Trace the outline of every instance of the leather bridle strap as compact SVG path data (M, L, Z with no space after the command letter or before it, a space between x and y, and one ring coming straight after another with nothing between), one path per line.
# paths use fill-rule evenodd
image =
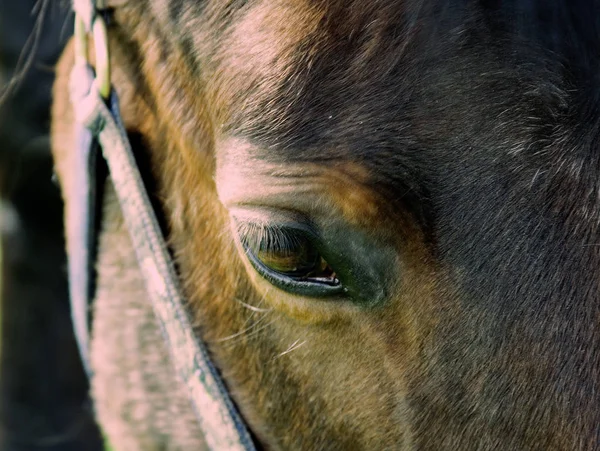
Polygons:
M190 323L172 261L144 186L125 130L120 118L117 95L110 85L110 69L108 61L108 47L105 27L93 0L74 0L73 7L76 14L76 58L71 77L71 98L76 120L80 124L77 175L79 182L76 202L82 208L68 208L75 216L86 210L85 217L67 218L67 224L76 224L68 233L69 275L74 327L84 364L91 377L92 373L89 358L89 312L91 304L94 257L93 243L97 234L94 203L100 203L94 189L96 185L95 142L99 144L127 226L150 299L173 364L187 389L207 444L211 450L238 451L255 449L251 438L203 344L194 333ZM87 58L87 36L93 29L96 52L96 72L92 69Z

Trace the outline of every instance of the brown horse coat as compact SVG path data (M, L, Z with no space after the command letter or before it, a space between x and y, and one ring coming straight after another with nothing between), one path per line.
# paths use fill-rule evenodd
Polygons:
M598 221L598 133L600 122L598 87L598 2L523 3L394 1L216 1L144 0L115 7L110 32L115 71L114 79L127 125L162 214L192 312L235 401L259 442L268 449L591 450L599 446L600 323ZM98 261L99 289L95 304L92 357L96 375L91 384L100 423L117 449L202 449L203 443L184 392L170 367L115 199L108 187ZM323 298L273 281L252 264L242 245L248 230L298 227L311 229L315 246L344 286L345 292ZM73 54L69 48L59 64L53 111L53 145L67 210L70 206L73 118L65 90Z

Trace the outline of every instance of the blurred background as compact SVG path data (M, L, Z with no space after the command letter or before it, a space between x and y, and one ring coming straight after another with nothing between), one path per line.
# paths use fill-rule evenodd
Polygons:
M53 179L49 142L49 112L53 79L53 67L72 31L72 21L68 0L0 0L0 314L0 451L44 450L61 451L103 450L101 436L92 418L91 407L87 397L88 383L80 363L70 321L62 223L62 208L59 189Z

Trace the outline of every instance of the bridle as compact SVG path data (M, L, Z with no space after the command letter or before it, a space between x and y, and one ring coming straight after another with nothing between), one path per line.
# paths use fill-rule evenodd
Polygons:
M75 15L75 62L70 79L70 96L77 124L77 139L76 166L73 170L78 192L70 193L74 207L68 210L78 218L67 218L67 224L77 224L68 231L68 267L72 316L75 333L84 366L89 376L93 376L89 355L91 319L91 304L95 289L95 275L94 271L98 230L98 208L102 202L100 186L102 160L105 160L136 254L137 260L146 285L148 295L159 324L174 367L186 387L206 442L210 449L236 451L256 449L244 422L237 411L217 370L210 360L206 347L194 334L185 308L177 275L141 177L120 115L117 95L111 85L107 29L101 12L106 6L103 0L73 0ZM88 38L91 33L94 39L95 69L90 65L88 51Z

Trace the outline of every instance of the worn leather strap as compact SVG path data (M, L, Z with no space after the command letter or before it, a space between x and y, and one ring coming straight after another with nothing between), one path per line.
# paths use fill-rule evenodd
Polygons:
M75 143L77 150L74 154L73 163L73 176L75 185L79 188L72 193L70 210L81 216L67 223L70 227L67 243L69 286L72 322L83 365L88 377L93 377L90 361L90 343L91 313L90 300L95 297L95 272L98 200L97 202L97 187L102 181L98 179L97 163L98 157L98 143L91 129L84 124L76 121L75 136ZM84 65L78 65L71 75L71 98L85 96L90 89L85 87L94 81L93 69Z
M70 289L74 326L83 361L88 374L92 376L89 353L91 321L89 315L93 294L95 255L95 241L98 233L94 213L101 200L94 189L97 185L96 142L101 150L113 184L147 289L148 295L160 327L174 367L187 389L205 439L210 449L222 451L249 451L255 448L247 429L235 407L217 370L210 360L207 349L192 330L175 270L140 174L125 130L120 118L117 95L113 89L107 102L102 97L92 68L84 61L78 60L72 71L70 93L76 120L79 126L77 165L78 189L72 196L78 208L69 208L69 214L80 214L85 211L85 217L68 218L67 224L78 224L69 233L68 246ZM83 14L90 14L81 1L75 0ZM95 11L89 19L93 25Z

